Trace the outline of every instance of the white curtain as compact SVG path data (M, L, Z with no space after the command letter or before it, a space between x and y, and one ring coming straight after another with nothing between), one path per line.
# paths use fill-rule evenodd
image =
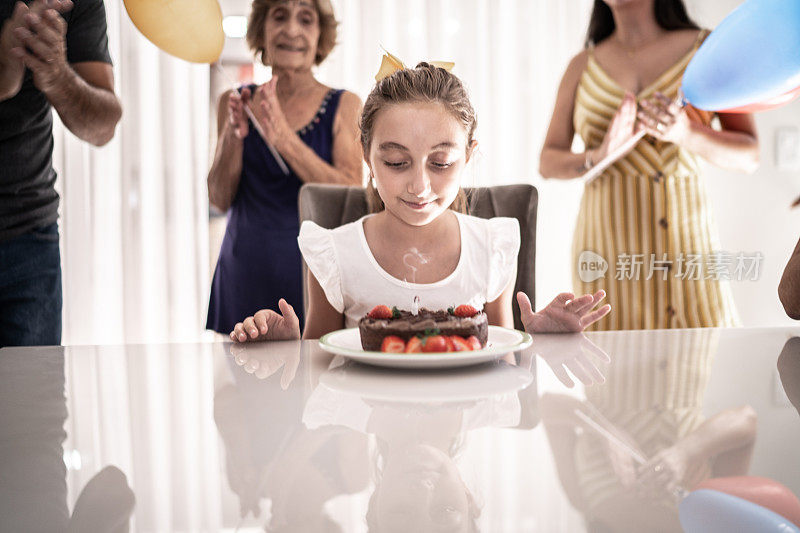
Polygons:
M59 174L58 188L61 194L61 221L64 300L63 344L96 344L175 341L196 338L203 332L208 280L208 222L205 178L208 166L209 104L209 66L192 65L166 55L141 36L129 20L121 0L106 0L111 55L113 60L117 94L123 103L123 116L112 142L99 150L74 138L59 122L55 128L54 165Z
M156 343L198 339L203 335L208 284L208 207L205 182L209 149L209 66L193 65L167 56L140 35L129 20L121 0L105 0L117 92L123 104L123 117L112 142L99 150L77 140L60 123L56 123L54 165L59 175L64 301L63 343L68 345ZM219 464L212 409L213 383L209 345L199 354L195 346L166 348L146 346L106 348L101 356L86 348L67 351L66 385L69 413L65 446L70 508L88 480L109 463L122 469L137 494L134 530L167 531L179 528L186 531L217 530L220 522L220 472L197 465Z

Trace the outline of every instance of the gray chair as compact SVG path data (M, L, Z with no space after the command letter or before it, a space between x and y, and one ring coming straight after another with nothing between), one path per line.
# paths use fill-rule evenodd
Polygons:
M505 217L516 218L519 222L521 234L521 241L515 290L525 292L535 302L535 269L536 223L538 200L538 192L534 186L527 184L516 184L465 189L469 202L469 214L482 218ZM360 187L320 184L306 184L301 189L299 195L299 211L300 221L310 220L327 229L331 229L356 220L368 213L365 190ZM514 306L514 324L517 329L523 329L517 306L515 301ZM304 303L307 310L307 296L304 284ZM304 277L305 281L306 267L304 263Z

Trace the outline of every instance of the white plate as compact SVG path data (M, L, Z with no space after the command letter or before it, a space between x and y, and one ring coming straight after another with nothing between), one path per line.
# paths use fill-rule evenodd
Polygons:
M355 395L366 401L379 401L395 403L410 403L417 404L470 402L510 393L529 386L533 380L532 374L527 370L518 366L500 363L483 366L472 366L448 370L444 372L407 369L408 371L398 372L392 369L356 364L346 364L324 372L319 379L320 384L337 393Z
M373 365L398 368L443 368L473 365L497 359L508 353L528 347L533 339L528 333L496 326L489 326L487 346L481 350L460 352L434 353L387 353L362 350L359 329L353 328L338 330L325 335L319 341L320 346L328 352L341 355L360 362Z

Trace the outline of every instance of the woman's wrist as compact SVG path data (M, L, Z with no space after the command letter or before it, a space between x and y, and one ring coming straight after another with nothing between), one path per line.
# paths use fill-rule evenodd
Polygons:
M587 149L584 153L584 170L588 171L592 169L596 165L597 161L597 149Z
M298 143L303 144L299 137L295 132L289 131L289 132L276 138L274 145L277 150L283 157L288 158L298 155Z
M223 132L223 140L225 144L229 146L232 144L239 144L243 143L243 139L238 135L236 126L228 121L225 125Z

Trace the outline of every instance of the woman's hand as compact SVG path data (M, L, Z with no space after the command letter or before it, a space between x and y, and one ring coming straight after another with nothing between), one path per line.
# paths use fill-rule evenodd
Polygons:
M689 470L700 466L698 461L693 459L683 448L679 443L657 453L646 463L640 466L638 472L638 479L644 489L657 493L664 491L673 492L681 486L685 479Z
M299 340L301 336L299 325L299 320L290 304L281 298L278 304L282 315L268 309L256 312L254 316L246 318L243 322L237 323L229 337L235 342L242 342L272 340Z
M634 94L626 92L618 109L611 121L602 143L592 154L592 159L595 166L605 168L631 151L641 137L640 130L637 126L637 106Z
M635 460L627 448L616 442L606 441L604 445L610 464L620 483L624 489L629 489L635 486L637 482L637 469Z
M595 322L610 312L611 306L607 304L597 309L592 309L607 295L602 289L593 295L587 294L577 298L571 293L561 293L546 307L538 312L533 312L530 300L524 292L517 292L517 301L520 308L522 321L525 328L529 333L571 333L583 331L586 327Z
M230 94L228 101L229 122L236 137L241 140L245 138L249 133L248 118L245 112L244 106L249 105L251 98L251 93L249 88L243 88L241 94L234 90Z
M289 141L295 138L295 133L291 128L283 112L278 99L276 90L278 78L278 75L273 75L272 79L267 83L261 86L258 90L260 98L259 107L261 116L260 121L267 141L277 148L281 152Z
M689 119L684 108L661 93L657 91L652 99L641 101L637 116L639 123L646 133L659 140L682 145L690 129Z

